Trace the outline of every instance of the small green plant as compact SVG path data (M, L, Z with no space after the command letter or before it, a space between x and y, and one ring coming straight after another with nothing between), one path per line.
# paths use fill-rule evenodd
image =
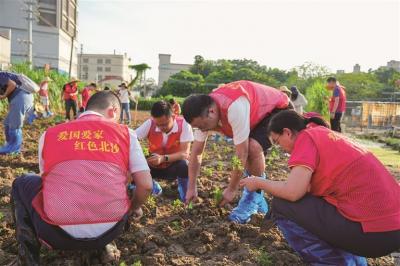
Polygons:
M187 206L187 207L188 210L192 210L193 208L193 204L191 201Z
M182 201L178 200L180 199L175 199L172 203L172 208L175 212L179 212L179 211L183 210L183 205Z
M271 256L262 248L260 248L258 253L259 253L257 257L257 261L259 265L264 266L268 266L273 265L273 262Z
M213 172L213 169L211 168L206 167L205 169L204 167L204 174L209 177L212 176Z
M217 164L217 167L216 167L218 171L222 171L224 167L224 165L220 160Z
M223 150L224 153L230 153L231 152L231 148L229 146L225 146Z
M233 170L243 171L243 168L241 160L235 155L236 156L233 156L231 161Z
M26 172L24 168L20 167L16 168L15 168L14 172L16 177L19 176L20 176Z
M212 143L211 147L213 152L217 152L218 148L218 147L216 143Z
M273 145L271 148L268 156L267 165L270 166L272 165L273 161L279 159L279 151L278 147L277 147Z
M1 211L0 214L0 221L2 221L5 216Z
M123 262L120 262L119 266L127 266L126 262L125 261L121 261Z
M148 207L152 208L153 209L157 207L155 206L157 206L155 197L151 196L149 196L147 200L147 203Z
M181 225L180 221L176 220L175 220L171 222L171 226L174 230L179 231L181 230Z
M223 193L221 189L218 187L216 187L213 191L213 193L212 191L215 206L219 206L217 205L222 201L223 197Z
M142 148L144 156L147 157L150 155L149 150L147 147L144 147Z
M136 261L136 262L131 265L133 266L142 266L142 264L140 260L138 261Z

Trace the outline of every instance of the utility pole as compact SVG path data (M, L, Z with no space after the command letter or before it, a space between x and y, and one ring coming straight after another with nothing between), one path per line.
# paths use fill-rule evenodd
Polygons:
M27 10L26 8L27 13L27 17L26 17L28 25L27 23L27 28L28 36L27 45L27 60L29 64L29 68L32 69L33 62L32 57L32 46L33 42L32 40L33 22L34 18L33 17L33 6L35 5L36 8L36 1L32 0L28 0L24 2L27 6Z
M81 44L80 47L80 58L79 62L80 60L79 65L79 79L82 79L82 64L83 48L83 44Z

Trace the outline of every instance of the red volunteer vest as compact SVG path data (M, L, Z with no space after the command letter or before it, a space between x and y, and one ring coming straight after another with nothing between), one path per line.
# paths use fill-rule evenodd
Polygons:
M400 187L394 178L387 170L377 159L374 155L352 143L341 134L332 131L324 127L319 126L303 130L300 134L308 134L312 139L317 147L319 159L317 166L312 176L311 185L311 193L316 196L320 196L330 203L337 207L338 211L350 220L360 222L364 232L382 232L396 230L400 230Z
M43 97L48 97L48 88L47 89L43 89L44 86L47 86L48 87L48 83L49 82L45 81L41 83L40 86L39 95Z
M77 120L52 127L46 131L42 155L44 162L44 171L42 175L42 188L32 202L33 206L43 220L51 224L58 225L90 224L110 222L117 222L129 211L130 203L126 189L128 171L130 139L128 127L107 121L99 115L85 115Z
M228 121L228 110L231 104L237 99L242 96L244 96L250 101L250 129L252 129L264 118L272 112L275 108L282 109L288 107L289 101L287 95L276 89L265 85L245 80L241 80L227 84L213 91L210 95L219 108L220 114L220 121L222 125L220 129L226 136L233 137L232 129Z
M63 99L66 100L72 99L73 100L77 100L77 95L71 96L69 95L72 93L76 93L77 91L77 86L76 82L73 86L71 83L67 83L66 85L65 83L65 89L63 93Z
M162 155L168 154L175 153L180 151L180 139L182 132L182 127L184 119L178 116L174 118L178 126L178 130L168 135L168 139L165 145L163 145L163 135L161 131L156 131L156 126L155 122L151 119L151 125L148 136L149 146L149 153L156 153ZM156 168L164 168L168 167L171 163L163 163Z
M336 112L343 113L345 112L346 108L346 94L345 89L344 87L339 85L338 87L339 89L339 103ZM329 111L332 112L334 104L334 99L336 98L332 95L329 102Z

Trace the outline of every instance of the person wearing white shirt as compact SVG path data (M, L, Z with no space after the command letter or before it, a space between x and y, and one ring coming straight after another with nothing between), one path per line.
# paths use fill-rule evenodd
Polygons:
M305 106L309 103L308 102L304 95L298 90L296 86L292 86L290 90L291 90L291 102L293 103L294 109L296 112L302 115L304 111Z
M184 202L187 188L188 176L188 159L191 143L194 139L191 126L181 117L177 116L173 113L172 106L167 102L163 100L153 104L151 111L151 118L145 121L140 127L136 129L136 133L139 139L147 139L149 144L149 149L150 155L147 159L150 169L152 178L159 178L178 181L178 190L180 199ZM158 193L154 191L154 187L160 185L153 180L153 194L161 194L162 189L160 187Z
M200 170L202 154L206 144L208 131L218 131L233 139L238 160L242 164L232 171L229 184L223 193L223 199L219 205L222 206L233 201L239 189L239 182L242 175L246 177L250 175L260 176L266 178L264 171L265 167L265 161L264 152L272 145L266 137L267 131L267 126L272 115L282 110L289 108L289 99L287 95L276 89L265 85L243 80L226 84L214 90L208 95L191 95L184 102L182 108L184 118L194 129L194 141L189 160L189 181L186 202L189 203L197 198L197 187L196 180ZM261 192L250 192L245 189L238 205L229 216L229 220L240 223L245 223L249 221L252 215L258 212L265 214L268 210L268 206Z
M130 94L131 94L125 82L123 82L118 86L119 88L118 93L121 103L121 107L120 122L123 123L124 121L124 114L125 112L125 117L127 121L127 123L129 126L131 122L130 105Z
M86 110L76 121L60 124L48 129L39 139L39 163L40 175L26 175L16 178L12 186L12 202L15 209L15 216L18 246L18 260L21 265L39 265L39 257L40 245L38 239L55 249L67 250L86 249L102 249L121 234L129 217L140 217L143 213L141 207L151 193L152 187L150 172L135 132L125 126L117 124L121 107L118 97L110 91L104 91L94 94L89 101ZM131 179L135 183L136 189L133 198L129 198L126 188ZM106 252L111 250L106 248Z

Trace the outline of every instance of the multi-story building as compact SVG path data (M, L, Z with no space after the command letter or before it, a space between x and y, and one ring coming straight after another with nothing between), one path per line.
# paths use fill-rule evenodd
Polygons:
M359 64L355 64L353 67L353 73L360 73L361 71L361 66Z
M2 0L0 3L0 29L11 29L11 59L12 63L27 61L28 55L28 13L27 11L30 1L32 4L33 15L34 19L32 23L32 59L34 67L43 67L46 63L52 68L64 73L68 73L71 67L71 75L76 77L77 71L77 28L78 0Z
M400 72L400 61L392 60L388 62L387 63L387 68L395 69L395 70Z
M171 75L178 73L183 70L188 70L193 66L189 64L185 64L171 63L171 55L169 54L159 54L159 71L158 86L161 88L164 82L168 80Z
M119 85L121 81L125 81L130 82L133 78L133 71L129 67L131 59L127 57L127 54L86 54L78 54L78 60L79 68L78 66L79 79L86 82L95 82L103 86L108 86L115 87Z
M7 70L10 65L11 59L11 30L0 30L0 70Z

